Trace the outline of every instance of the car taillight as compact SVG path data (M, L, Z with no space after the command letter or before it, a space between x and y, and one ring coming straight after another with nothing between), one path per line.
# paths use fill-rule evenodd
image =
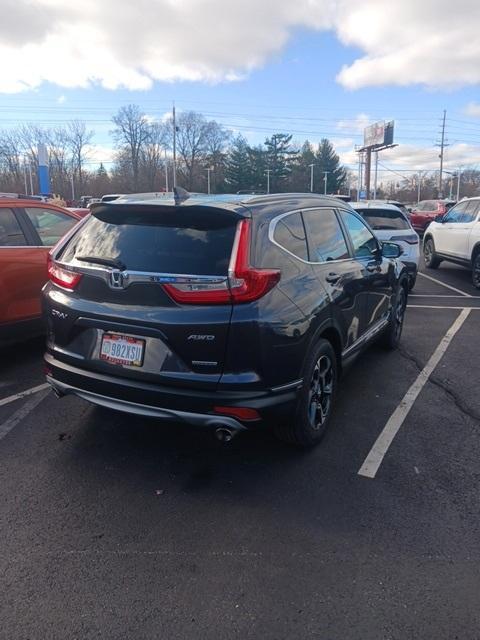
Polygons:
M397 242L402 241L414 245L419 243L419 236L416 234L410 234L412 235L398 236L394 236L390 238L391 243L392 242Z
M259 269L251 267L249 262L251 230L251 220L244 219L240 221L237 227L228 273L228 278L217 283L210 282L190 284L165 284L164 288L174 301L185 304L238 304L250 302L259 299L274 287L280 279L280 271L271 269Z
M59 266L49 255L48 260L47 267L49 279L54 283L68 290L73 291L78 284L82 277L82 275Z

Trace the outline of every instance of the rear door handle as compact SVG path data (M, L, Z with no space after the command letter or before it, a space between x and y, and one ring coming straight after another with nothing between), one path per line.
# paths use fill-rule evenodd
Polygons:
M340 275L332 272L328 274L325 279L327 283L335 284L340 279Z

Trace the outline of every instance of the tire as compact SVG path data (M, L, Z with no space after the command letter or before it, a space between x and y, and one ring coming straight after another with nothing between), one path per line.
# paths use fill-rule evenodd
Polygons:
M393 350L398 348L401 338L408 295L407 290L408 284L404 281L399 283L399 285L393 306L392 307L390 319L386 330L383 332L379 341L382 347L389 350Z
M424 258L425 266L430 269L437 269L441 262L441 259L437 255L435 251L435 246L433 238L429 237L424 243L424 249L423 247L424 254Z
M480 251L474 257L472 261L472 282L475 288L480 289Z
M300 391L295 412L290 421L275 428L275 432L278 438L297 447L310 448L317 444L323 437L329 425L337 386L338 369L336 355L330 343L324 339L320 339L308 355L304 367L303 385Z
M414 288L416 283L417 278L417 274L415 272L415 274L410 276L409 278L408 287L410 293Z

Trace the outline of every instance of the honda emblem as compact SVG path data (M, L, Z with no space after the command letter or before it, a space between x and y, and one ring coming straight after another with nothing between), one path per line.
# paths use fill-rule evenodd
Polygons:
M124 276L122 272L117 270L115 270L110 272L110 275L109 284L112 289L123 289L124 287Z

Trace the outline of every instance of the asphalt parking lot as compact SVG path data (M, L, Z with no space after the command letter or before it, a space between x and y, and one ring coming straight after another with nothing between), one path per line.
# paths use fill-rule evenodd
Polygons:
M310 452L294 451L267 434L245 434L225 447L203 432L97 409L73 397L58 400L47 390L35 390L43 383L41 339L0 351L0 470L1 494L0 637L8 640L86 638L130 639L177 638L227 639L232 638L355 640L480 638L480 520L479 499L480 467L480 346L479 341L480 293L471 286L469 272L453 266L420 276L409 305L401 350L390 354L374 346L349 370L341 386L334 421L321 446ZM32 388L37 392L20 398L15 395Z

